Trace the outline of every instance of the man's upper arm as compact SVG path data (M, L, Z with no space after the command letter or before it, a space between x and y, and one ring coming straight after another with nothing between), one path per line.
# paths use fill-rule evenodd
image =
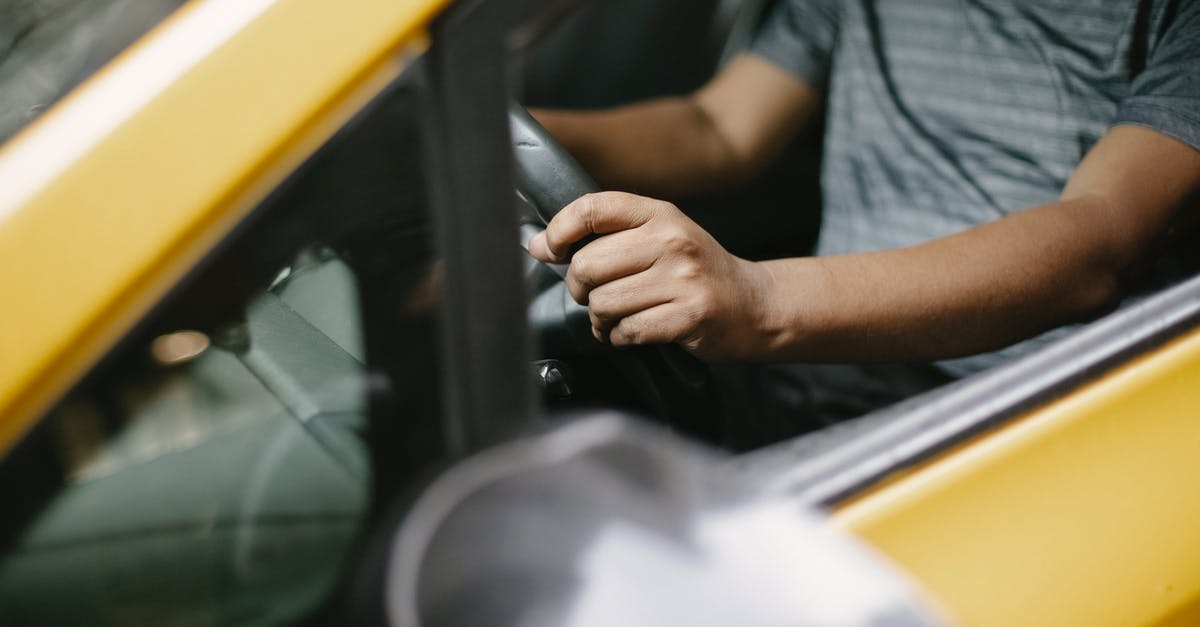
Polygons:
M1144 35L1149 43L1142 68L1134 76L1127 95L1118 106L1113 127L1086 155L1062 192L1063 200L1092 195L1104 201L1114 240L1116 260L1129 265L1175 218L1194 222L1200 201L1200 61L1200 3L1186 3L1176 12L1165 12L1157 19L1150 19Z
M839 28L840 0L780 0L757 35L748 52L737 57L708 84L697 93L693 99L712 124L732 156L749 171L756 172L769 164L796 134L813 119L820 109Z
M802 128L811 122L821 107L822 95L813 87L757 55L744 54L737 57L707 84L694 95L693 101L703 113L735 162L745 171L757 172L773 161Z
M1113 128L1089 151L1069 180L1061 195L1061 200L1094 199L1101 215L1096 216L1095 226L1103 227L1108 236L1102 255L1115 271L1122 271L1134 263L1183 211L1200 211L1200 207L1190 206L1200 201L1200 150L1157 131L1138 126L1122 124Z

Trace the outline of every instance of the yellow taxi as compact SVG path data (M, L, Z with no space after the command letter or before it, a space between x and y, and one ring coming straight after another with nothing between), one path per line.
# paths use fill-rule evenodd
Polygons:
M11 85L39 85L9 96L0 159L0 283L5 294L0 342L0 625L171 625L406 624L392 601L407 546L396 536L438 475L541 433L561 413L633 411L668 424L664 450L711 433L714 408L702 366L665 347L618 354L580 343L555 274L524 256L517 242L563 195L580 191L562 155L510 102L519 53L567 3L529 0L196 0L148 3L144 28L121 15L131 3L79 3L80 23L105 24L115 43L50 87L33 72L11 72ZM824 511L823 525L844 530L909 577L939 620L962 625L1200 625L1200 283L1193 279L1106 317L1036 354L857 420L742 455L699 454L708 473L754 494ZM17 55L21 41L76 42L83 31L29 27L5 40ZM633 476L650 468L618 455L611 462ZM50 15L61 3L27 3L34 15Z

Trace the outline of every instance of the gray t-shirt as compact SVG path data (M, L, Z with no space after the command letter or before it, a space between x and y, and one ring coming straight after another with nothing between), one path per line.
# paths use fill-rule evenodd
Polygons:
M817 253L823 255L871 251L912 245L978 225L1031 206L1054 201L1085 152L1114 124L1137 124L1164 133L1200 149L1200 1L1152 0L1123 2L1112 0L781 0L750 50L829 94L822 173L823 223ZM949 373L962 376L1029 350L1064 332L1062 328L999 352L940 363Z

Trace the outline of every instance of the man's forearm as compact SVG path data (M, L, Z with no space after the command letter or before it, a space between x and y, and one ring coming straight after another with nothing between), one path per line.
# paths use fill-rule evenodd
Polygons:
M645 195L677 198L698 196L730 188L750 180L772 162L798 132L816 118L823 96L815 89L759 57L747 53L734 59L706 85L689 96L670 98L595 112L533 111L534 115L582 164L604 188L630 191Z
M1180 208L1200 201L1200 152L1182 142L1136 126L1116 126L1092 148L1068 181L1058 202L1032 208L960 233L905 249L837 257L766 262L779 308L771 309L760 356L781 359L844 360L941 359L998 348L1060 324L1091 315L1117 300L1121 278L1163 234Z
M1129 254L1110 245L1107 230L1094 226L1104 215L1098 199L1085 198L1037 207L974 229L905 249L831 257L780 260L761 263L771 276L770 307L763 321L763 344L758 349L758 358L816 361L912 360L944 359L995 349L1053 327L1092 314L1116 299L1119 273L1131 260Z
M533 111L534 115L580 162L603 188L624 190L648 195L678 198L701 195L735 186L746 178L746 168L737 162L713 126L706 113L688 97L678 97L652 101L601 111Z

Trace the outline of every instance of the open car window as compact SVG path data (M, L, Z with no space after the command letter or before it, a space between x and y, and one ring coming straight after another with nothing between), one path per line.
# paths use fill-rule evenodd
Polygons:
M438 264L433 257L414 93L401 77L256 208L252 216L39 423L38 427L0 467L0 483L26 499L8 513L0 539L0 625L165 625L290 624L318 613L333 599L345 571L355 568L370 522L383 504L436 455L439 378L436 319L440 305Z
M25 126L182 5L187 0L1 0L0 5L0 144L5 142Z

